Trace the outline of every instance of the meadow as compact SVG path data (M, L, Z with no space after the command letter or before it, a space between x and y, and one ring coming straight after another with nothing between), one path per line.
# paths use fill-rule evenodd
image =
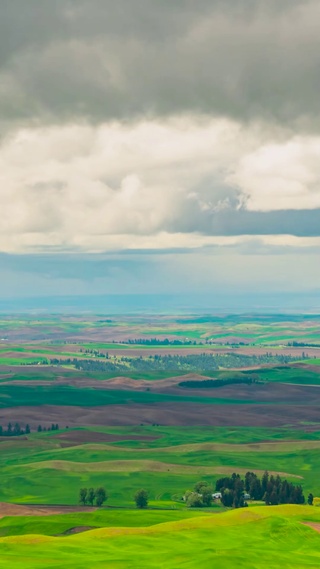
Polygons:
M320 463L320 430L311 432L303 430L293 432L289 429L223 428L133 427L74 429L31 434L27 440L9 438L1 443L0 463L2 482L0 489L0 501L30 504L60 504L77 505L79 488L83 486L92 487L105 486L109 495L108 506L134 508L134 492L142 487L148 489L151 506L177 509L186 508L181 498L187 489L192 489L196 482L203 479L213 485L220 476L238 472L252 471L262 474L265 470L286 475L288 480L302 485L306 495L312 491L315 496L320 495L319 477Z

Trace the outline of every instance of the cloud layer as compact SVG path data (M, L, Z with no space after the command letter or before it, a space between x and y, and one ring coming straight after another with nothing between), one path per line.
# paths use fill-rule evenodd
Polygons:
M317 184L320 167L320 137L294 137L288 140L272 142L273 132L256 126L244 129L240 123L224 119L199 118L170 119L123 124L116 122L97 125L69 125L22 129L5 138L0 147L0 204L2 215L0 234L0 249L7 252L42 250L79 250L99 252L112 249L145 248L170 246L164 239L166 234L171 235L171 247L187 246L192 236L293 235L303 237L320 236L320 194Z
M281 282L277 257L281 256L285 266L291 267L293 253L304 259L305 279L314 278L314 264L320 241L320 37L319 32L320 4L314 0L238 0L184 0L163 0L157 3L144 0L17 0L0 5L0 252L15 255L62 256L77 254L87 263L86 253L132 255L123 265L145 282L145 263L153 264L162 254L162 273L170 276L176 263L164 261L167 253L184 267L197 263L203 267L219 255L226 267L232 250L233 267L245 266L250 282L255 269L247 266L257 255L272 258L271 277ZM220 279L210 270L206 283ZM114 260L106 265L118 272ZM0 259L8 272L7 256ZM71 277L63 261L66 277Z

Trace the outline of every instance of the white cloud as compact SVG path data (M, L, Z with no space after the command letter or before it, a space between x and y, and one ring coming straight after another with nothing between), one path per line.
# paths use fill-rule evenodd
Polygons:
M244 130L239 123L223 120L187 116L165 121L144 121L126 124L114 122L94 126L73 124L20 130L5 139L0 147L0 205L2 217L0 232L0 250L6 252L23 252L57 250L103 251L111 249L193 247L219 243L219 237L202 236L202 216L245 206L252 210L305 209L320 207L320 190L316 183L319 177L320 138L291 137L286 133L255 125ZM285 245L287 236L276 238ZM241 238L233 237L229 242L241 242ZM228 242L228 238L221 237L221 244Z
M299 136L282 143L271 143L258 148L252 153L243 157L240 161L237 170L231 180L237 183L242 190L246 192L249 197L247 204L248 209L264 211L287 209L312 209L320 207L320 137L303 137Z

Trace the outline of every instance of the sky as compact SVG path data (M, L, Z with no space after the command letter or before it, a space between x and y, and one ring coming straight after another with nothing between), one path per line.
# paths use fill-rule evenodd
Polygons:
M201 296L269 295L280 300L285 293L309 299L311 308L320 289L320 32L320 3L316 0L73 0L0 0L0 296L1 300L29 297L158 294Z

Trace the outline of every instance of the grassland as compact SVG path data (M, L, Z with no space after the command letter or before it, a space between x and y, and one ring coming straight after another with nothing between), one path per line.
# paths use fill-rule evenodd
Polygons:
M265 469L284 475L293 482L302 484L306 494L311 491L316 495L320 495L320 486L318 474L320 469L320 430L310 432L303 430L293 432L289 429L221 428L181 428L165 427L105 428L94 429L72 429L56 432L32 434L27 440L6 440L1 443L0 463L2 482L0 489L0 500L5 502L76 505L80 486L105 486L109 494L108 504L115 507L134 507L133 494L142 486L149 490L151 503L154 507L185 508L181 499L186 489L192 488L197 481L202 479L214 484L218 477L235 472L244 473L249 470L261 474Z
M239 567L248 568L295 569L319 567L320 558L320 535L314 528L304 524L315 524L320 522L320 511L316 508L297 506L275 506L277 507L251 508L244 511L235 510L218 515L194 517L177 521L158 523L148 526L145 520L146 512L136 513L135 524L140 517L140 527L124 527L118 522L115 527L104 527L76 535L65 537L56 537L40 534L15 535L0 538L0 567L24 568L28 569L65 567L81 569L87 567L157 568L161 566L175 569L203 567L232 568ZM60 518L54 526L59 533L66 526ZM12 523L20 533L22 521L12 520ZM52 522L43 520L44 532L48 527L52 528ZM97 520L93 514L91 524L95 524ZM10 519L5 528L10 532ZM32 532L32 520L29 526Z

